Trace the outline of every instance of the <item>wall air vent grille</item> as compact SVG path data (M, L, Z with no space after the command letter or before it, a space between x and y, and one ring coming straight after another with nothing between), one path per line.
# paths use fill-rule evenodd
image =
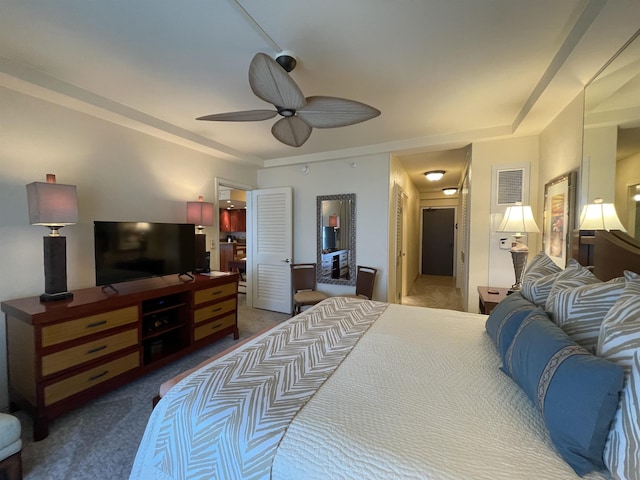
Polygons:
M497 175L497 205L512 205L518 202L523 202L524 178L524 169L511 169L507 170L498 170Z

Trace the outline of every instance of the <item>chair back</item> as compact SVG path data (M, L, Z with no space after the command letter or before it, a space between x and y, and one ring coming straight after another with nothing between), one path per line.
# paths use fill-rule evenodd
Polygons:
M377 269L372 267L362 266L357 266L356 287L356 295L360 296L364 296L371 300L373 293L375 280L377 272Z
M304 290L315 290L316 286L316 263L303 263L301 264L291 264L292 281L293 293Z

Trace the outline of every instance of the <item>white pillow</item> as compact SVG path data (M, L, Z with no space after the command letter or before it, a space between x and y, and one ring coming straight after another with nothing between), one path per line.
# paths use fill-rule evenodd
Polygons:
M602 282L587 268L582 266L574 259L570 259L566 269L556 277L545 303L545 310L553 321L556 296L559 292L585 285Z
M619 364L626 368L630 367L634 353L640 349L640 275L629 271L624 271L625 281L623 290L604 318L599 334L597 345L597 355Z
M522 281L529 280L533 280L554 273L562 271L562 269L547 255L541 250L528 264L526 267L522 277Z
M640 275L625 270L625 289L605 317L602 324L597 349L599 355L620 365L625 369L625 385L621 393L621 399L609 433L604 455L605 464L616 480L640 480L640 309Z
M624 278L620 277L609 281L589 284L557 291L552 306L550 315L555 323L559 326L577 343L588 349L591 353L595 353L604 320L625 289Z
M624 387L621 393L619 405L610 429L604 451L604 462L614 478L618 480L640 480L640 365L640 352L636 351L630 364Z
M578 262L570 262L564 271L554 263L550 258L545 255L538 254L532 261L526 272L523 281L522 279L521 293L524 298L538 306L544 308L553 285L557 278L563 274L567 270L572 273L577 267L581 267Z

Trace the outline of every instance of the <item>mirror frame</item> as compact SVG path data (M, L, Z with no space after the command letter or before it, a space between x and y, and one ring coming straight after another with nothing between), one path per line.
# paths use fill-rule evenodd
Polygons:
M318 283L338 285L347 285L356 286L356 194L338 194L334 195L317 196L317 221L316 226L317 248L317 262L316 275ZM350 218L348 224L349 229L348 238L348 249L350 252L348 264L350 274L348 279L327 279L321 276L322 270L322 201L332 201L333 200L351 201Z

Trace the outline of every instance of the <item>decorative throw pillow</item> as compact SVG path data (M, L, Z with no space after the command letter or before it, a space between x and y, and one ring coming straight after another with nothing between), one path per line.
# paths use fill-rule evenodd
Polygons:
M540 308L523 298L519 292L514 292L499 303L490 314L486 322L485 327L487 332L494 342L502 359L522 321L533 311L542 312Z
M574 263L570 263L565 270L563 270L556 266L558 270L543 276L531 279L531 277L527 277L527 279L522 281L522 295L528 300L543 308L545 307L547 299L556 280L558 278L562 275L568 275L573 273L579 268L583 268L576 262Z
M540 251L528 264L523 272L522 281L527 280L533 280L562 270L551 258L542 251Z
M597 354L621 365L626 368L630 367L635 352L640 350L640 275L629 271L624 271L625 282L617 299L605 315L600 329L597 344Z
M605 317L623 292L625 286L624 279L620 277L606 282L595 283L557 291L550 314L554 322L564 330L573 340L595 354L602 325Z
M566 269L556 277L546 301L545 306L545 310L553 322L554 320L554 307L556 296L560 291L585 285L602 282L587 268L582 266L574 259L569 259Z
M558 452L580 477L592 471L604 469L603 453L609 429L618 405L618 396L623 384L624 373L620 366L591 354L571 340L558 326L552 323L544 313L532 313L523 321L505 355L503 370L515 380L542 414L551 438Z
M640 421L640 404L638 400L640 396L640 352L636 351L633 357L627 379L621 395L618 409L615 415L605 448L604 462L616 480L640 480Z

